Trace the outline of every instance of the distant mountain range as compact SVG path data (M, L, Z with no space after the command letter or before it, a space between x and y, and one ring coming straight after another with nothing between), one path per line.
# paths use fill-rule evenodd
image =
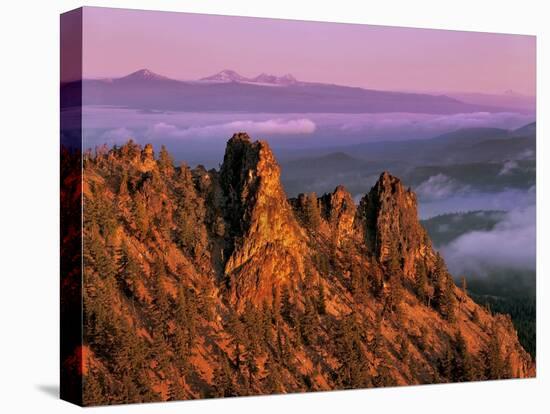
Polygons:
M155 73L147 69L142 69L126 76L112 79L83 79L83 105L110 105L143 110L182 111L223 111L289 113L371 113L398 112L436 114L470 113L475 112L501 112L511 110L506 108L488 105L472 104L444 95L437 95L383 91L356 87L299 81L290 74L278 76L263 73L253 78L247 78L231 70L224 70L214 75L193 81L184 81L172 79ZM64 107L79 105L78 93L80 81L61 85L64 98L74 96L75 99L62 99Z
M200 79L202 81L229 82L253 83L271 85L282 85L286 86L301 83L292 74L286 74L282 76L279 76L263 73L253 78L248 78L243 76L232 70L228 70L226 69L216 74Z
M497 128L463 128L428 139L424 139L400 141L384 141L358 144L345 149L338 147L334 151L351 151L355 156L359 156L365 159L374 161L383 159L390 160L410 160L410 154L415 154L415 160L430 163L446 164L472 162L498 162L503 160L533 158L536 148L536 123L531 123L520 128L513 130L509 130Z
M321 193L327 191L337 183L344 183L353 195L364 193L376 178L376 172L382 170L398 171L406 184L415 187L435 176L439 175L469 188L481 191L501 191L512 188L519 189L527 189L535 185L536 124L532 123L514 130L491 128L464 128L428 139L416 140L365 143L348 146L337 146L315 151L294 151L294 157L283 161L282 181L288 194L295 195L307 189Z
M454 92L446 93L446 95L464 102L475 104L510 108L519 112L524 112L531 113L535 111L536 107L536 97L532 96L523 95L510 90L508 90L498 94L476 93L460 93Z
M136 81L171 81L172 79L162 75L160 75L147 69L143 69L132 73L117 80L122 81L131 81L129 82Z

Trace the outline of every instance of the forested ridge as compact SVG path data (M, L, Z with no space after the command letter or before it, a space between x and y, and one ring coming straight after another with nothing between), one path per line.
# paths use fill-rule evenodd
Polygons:
M396 178L384 172L372 190L356 206L350 194L341 186L326 195L304 194L288 200L279 182L280 169L267 143L252 140L245 134L236 134L229 141L220 171L176 165L164 147L156 157L152 145L142 147L131 141L120 147L98 149L83 154L84 242L84 343L81 352L85 405L154 401L479 380L534 376L534 362L521 346L509 316L498 314L472 301L466 291L455 285L442 258L434 249L417 216L416 196Z

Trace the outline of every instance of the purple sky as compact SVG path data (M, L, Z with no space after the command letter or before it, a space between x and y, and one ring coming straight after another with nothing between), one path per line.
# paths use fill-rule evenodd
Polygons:
M534 36L414 29L376 26L217 16L179 13L100 8L84 8L84 74L85 78L122 76L139 69L146 68L175 79L197 79L225 69L233 69L245 76L254 76L262 72L279 75L290 73L301 80L350 85L384 90L500 93L509 90L528 95L535 95L536 42Z

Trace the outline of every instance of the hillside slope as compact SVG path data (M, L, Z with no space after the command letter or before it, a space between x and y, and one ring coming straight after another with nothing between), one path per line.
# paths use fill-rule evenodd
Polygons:
M83 188L84 206L84 347L74 351L83 355L84 405L90 405L341 389L535 376L535 365L523 348L508 316L493 314L473 302L464 291L456 287L418 219L416 197L397 178L385 172L357 206L343 186L321 197L306 193L288 201L280 183L280 169L266 141L252 142L245 133L230 138L220 171L175 166L164 148L156 159L151 144L142 148L131 141L123 146L84 154Z

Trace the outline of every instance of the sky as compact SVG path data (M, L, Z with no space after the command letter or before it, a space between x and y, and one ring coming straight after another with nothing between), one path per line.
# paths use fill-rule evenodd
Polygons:
M263 72L279 75L290 73L300 80L338 84L385 90L498 93L511 90L517 93L535 96L536 41L534 36L389 27L379 26L209 15L86 7L84 11L84 48L83 69L85 78L119 77L144 68L175 79L198 79L230 68L245 76L254 76Z

